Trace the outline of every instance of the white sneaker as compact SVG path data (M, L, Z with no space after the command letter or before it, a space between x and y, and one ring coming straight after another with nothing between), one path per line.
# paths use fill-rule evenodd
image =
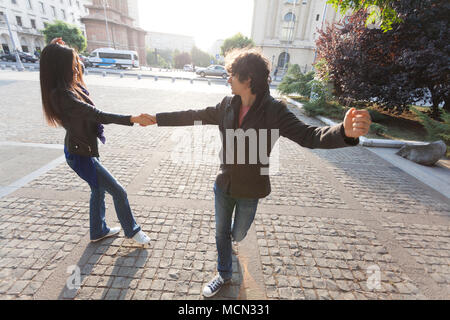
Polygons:
M221 289L224 284L230 281L231 280L225 280L218 274L203 288L203 295L208 298L214 296Z
M150 241L150 239L142 230L137 233L136 234L132 239L139 244L142 245L148 244Z
M92 242L97 242L105 238L113 236L119 233L121 229L121 227L113 227L115 228L111 228L109 232L104 236L98 239L92 240L90 241Z

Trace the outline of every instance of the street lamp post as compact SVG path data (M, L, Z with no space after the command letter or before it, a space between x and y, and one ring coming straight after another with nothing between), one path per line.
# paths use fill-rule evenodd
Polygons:
M23 71L24 69L23 65L20 58L18 51L16 47L9 22L7 15L8 14L4 14L5 20L8 28L9 34L12 44L15 54L16 58L17 68L19 71Z
M291 20L289 24L289 30L287 42L285 50L284 60L283 67L285 69L287 64L289 47L290 43L292 42L294 38L295 20L295 14L296 2L299 0L293 0L292 4L293 4L292 14L291 16ZM292 28L291 30L291 26L292 24Z
M104 9L105 20L106 30L108 45L108 47L111 47L110 35L109 32L108 21L106 8L107 2L107 0L102 0L103 5Z
M327 3L326 1L324 8L322 19L321 26L321 30L323 30L324 23L327 10ZM317 48L315 44L314 57L313 63L312 67L314 71L314 63L316 59L317 55Z

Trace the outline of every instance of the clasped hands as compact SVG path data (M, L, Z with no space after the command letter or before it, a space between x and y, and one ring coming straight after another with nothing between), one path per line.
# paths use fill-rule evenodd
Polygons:
M157 117L147 114L142 114L138 116L132 116L130 120L133 123L138 123L140 126L145 127L149 125L153 125L157 123L156 118Z

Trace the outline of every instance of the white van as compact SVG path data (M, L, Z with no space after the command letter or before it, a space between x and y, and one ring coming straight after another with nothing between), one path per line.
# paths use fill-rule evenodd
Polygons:
M89 61L95 66L114 66L120 69L123 68L130 67L140 68L139 59L138 55L136 51L122 50L118 50L110 48L100 48L93 50L89 57Z

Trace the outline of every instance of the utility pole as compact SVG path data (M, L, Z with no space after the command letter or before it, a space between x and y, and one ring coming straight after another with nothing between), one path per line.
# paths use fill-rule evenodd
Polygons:
M290 43L292 43L294 38L295 20L295 14L296 2L299 0L293 0L292 5L293 3L293 7L291 16L291 20L289 24L289 30L287 42L285 52L283 67L285 69L287 64L288 56L288 52ZM291 27L291 23L292 25L292 30Z
M111 47L111 43L109 31L108 22L106 7L107 3L107 0L102 0L103 5L104 9L105 22L106 28L107 39L108 43L108 47Z
M322 18L321 25L321 30L323 30L324 23L326 15L327 9L327 2L325 2L325 4ZM315 44L314 57L312 68L314 72L314 63L316 59L317 55L317 48Z
M8 14L4 14L5 19L8 29L10 38L12 43L13 49L15 53L17 66L18 71L23 71L24 69L23 65L20 58L18 51L16 47L9 22L7 15Z

